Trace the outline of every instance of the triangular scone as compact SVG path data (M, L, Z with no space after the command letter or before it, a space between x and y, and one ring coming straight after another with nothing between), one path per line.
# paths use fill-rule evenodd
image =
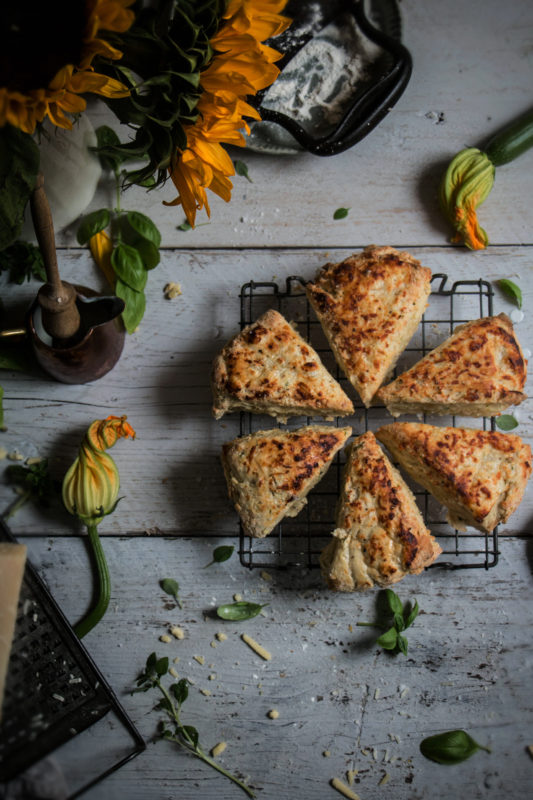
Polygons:
M340 263L328 263L320 271L315 281L307 284L307 296L321 323L338 363L359 394L365 406L370 406L372 399L412 337L423 315L431 289L431 271L406 252L400 252L391 247L368 246L361 254L352 256Z
M330 588L339 591L365 590L374 586L385 587L397 582L408 574L417 574L432 563L442 550L425 525L413 495L401 476L384 454L372 433L368 432L354 440L349 451L343 479L343 486L337 513L337 527L330 542L323 551L320 558L322 573Z
M403 413L428 412L434 414L452 414L475 417L499 415L508 406L521 403L526 396L522 391L526 382L526 363L509 318L503 313L495 317L487 317L458 326L451 336L412 367L378 392L377 399L385 404L392 415L397 416Z
M215 418L220 419L227 411L242 410L257 413L269 414L284 422L288 416L301 415L331 417L353 414L353 405L338 383L325 368L316 352L276 310L269 310L255 322L245 328L228 343L214 361L212 376L212 387L214 400L213 411Z
M222 460L230 497L240 517L245 533L254 537L266 537L285 516L296 516L306 503L306 496L328 469L336 453L345 443L351 434L351 427L339 428L323 425L319 426L308 426L292 431L276 429L257 432L234 440L222 446Z
M425 488L448 509L448 520L453 527L464 531L467 525L484 532L491 532L500 522L506 522L519 505L532 469L531 448L516 435L465 428L441 427L418 423L394 423L378 429L376 435L413 479Z

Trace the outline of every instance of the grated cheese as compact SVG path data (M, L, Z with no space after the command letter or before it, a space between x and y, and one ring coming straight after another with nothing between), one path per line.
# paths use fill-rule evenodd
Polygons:
M334 778L330 780L333 788L334 788L342 794L349 800L360 800L360 797L338 778Z
M279 711L275 709L273 709L269 711L267 716L271 719L275 719L279 718Z
M171 638L169 635L165 634L164 634L159 637L159 640L164 643L169 643L171 642Z
M199 655L194 655L193 657L200 665L204 665L205 661L205 659L203 656Z
M170 630L171 634L177 639L182 640L185 638L185 633L181 627L177 626L173 626Z
M241 637L244 642L262 658L265 660L271 660L272 657L270 652L263 647L250 636L246 634L242 634Z
M383 786L387 784L390 780L391 777L389 773L385 773L380 781L379 780L378 786Z
M169 674L176 679L179 677L178 672L172 667L170 667L169 670Z
M211 756L216 757L225 751L227 744L225 741L221 741L211 749Z
M217 632L215 635L218 641L223 642L221 641L226 641L228 637L227 636L224 632Z

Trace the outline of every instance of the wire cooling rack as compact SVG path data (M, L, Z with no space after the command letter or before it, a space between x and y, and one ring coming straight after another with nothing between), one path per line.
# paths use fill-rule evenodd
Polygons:
M252 568L270 568L295 566L318 568L320 553L328 542L335 525L336 503L341 491L342 471L345 459L343 453L338 453L328 472L308 496L306 505L296 518L285 518L268 537L261 539L245 535L241 524L239 554L242 565ZM275 308L287 319L296 323L300 333L317 351L325 365L354 401L354 416L335 420L337 426L351 425L356 436L393 421L384 406L364 407L337 364L320 325L312 311L305 295L305 280L298 276L290 276L282 287L276 282L248 282L241 287L240 296L241 311L240 320L241 329L255 320L269 308ZM493 288L483 279L456 281L450 285L447 274L437 273L432 276L432 290L426 311L415 335L399 360L393 375L402 373L453 333L456 326L475 319L493 315ZM417 500L427 526L440 543L443 553L431 568L461 569L494 567L498 561L498 528L489 534L469 530L467 534L455 530L445 521L446 510L428 493L404 475ZM454 416L430 417L424 413L423 420L433 424L495 430L494 418L477 419ZM271 417L241 412L240 434L245 435L275 426ZM290 420L287 428L301 427L304 418ZM406 416L401 419L421 421L420 417Z
M0 799L7 791L7 796L21 799L46 796L38 792L34 795L34 781L43 785L60 782L65 791L60 796L73 800L145 749L145 743L105 679L88 654L32 565L27 561L20 595L14 640L10 656L0 728ZM15 541L5 521L0 517L0 541ZM75 766L67 770L68 762L63 760L72 747L76 748ZM101 741L107 742L104 753L99 746ZM105 726L108 736L103 738L101 725Z

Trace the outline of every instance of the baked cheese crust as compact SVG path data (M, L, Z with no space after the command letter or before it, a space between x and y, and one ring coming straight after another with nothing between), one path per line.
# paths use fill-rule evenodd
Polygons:
M431 289L431 271L408 253L386 246L369 246L360 254L354 255L339 263L328 263L319 272L315 281L307 284L307 296L321 323L337 361L367 407L371 405L372 399L412 337L423 315Z
M328 418L353 414L353 404L337 382L326 369L315 351L284 318L281 314L274 310L269 310L230 341L214 361L212 374L213 412L217 420L227 412L237 410L269 414L283 421L293 415L321 416Z
M442 550L425 525L413 495L401 476L382 451L373 433L368 432L355 439L349 448L336 520L337 526L331 541L322 552L320 559L322 573L329 587L338 591L365 590L375 586L386 587L397 582L409 574L417 574L432 563Z
M506 522L519 505L532 469L531 448L516 435L465 428L440 427L419 423L395 423L381 427L375 435L388 449L414 480L423 486L448 509L448 520L456 529L464 531L468 525L489 534L499 523Z
M296 516L305 505L307 495L328 469L335 455L352 433L351 427L337 428L330 425L305 426L294 431L276 429L257 432L224 444L222 450L222 460L230 497L240 517L245 534L255 537L266 537L285 516Z
M450 337L411 368L377 393L377 399L384 404L393 416L408 413L428 412L436 415L449 414L477 417L498 415L509 406L521 403L527 397L523 392L527 374L527 365L515 334L511 320L503 313L497 316L479 319L457 327Z

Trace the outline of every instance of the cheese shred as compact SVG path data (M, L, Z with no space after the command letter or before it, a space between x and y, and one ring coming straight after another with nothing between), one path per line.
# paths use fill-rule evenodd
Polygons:
M341 793L349 800L360 800L360 797L354 792L345 784L339 779L335 777L336 778L331 779L331 786Z
M265 660L271 660L272 657L270 652L263 647L250 636L246 634L242 634L241 637L244 642L262 658Z

